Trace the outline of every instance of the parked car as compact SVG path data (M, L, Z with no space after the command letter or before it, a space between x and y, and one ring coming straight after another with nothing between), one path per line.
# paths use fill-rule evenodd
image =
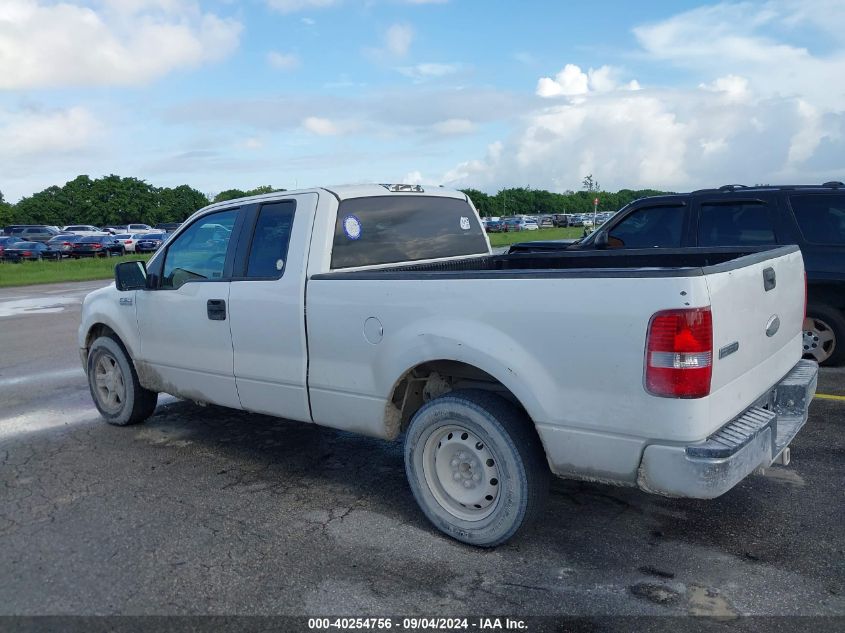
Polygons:
M828 182L822 185L770 186L751 187L732 185L684 193L644 198L632 202L617 213L600 229L581 241L528 243L513 245L510 252L531 252L570 249L577 250L782 245L796 244L800 247L806 267L808 290L803 346L806 356L826 365L842 365L845 361L845 183Z
M141 253L153 252L158 250L167 237L164 233L151 233L138 236L139 238L135 245L135 253Z
M42 259L44 252L50 249L44 242L26 241L21 241L12 244L4 249L3 254L4 261L14 263L18 263L24 261L37 261Z
M540 513L552 474L630 486L671 497L711 498L723 494L759 468L789 461L788 446L804 424L817 380L818 364L801 360L804 278L802 258L796 246L665 251L567 252L535 256L493 255L478 217L463 193L437 188L361 185L271 194L260 199L227 201L201 209L149 261L118 264L114 284L86 295L77 341L94 403L105 420L119 426L142 422L154 412L158 393L337 428L404 443L405 470L413 496L430 522L449 536L474 545L493 546L509 540L526 521ZM603 345L593 336L526 336L528 322L531 332L582 331L586 323L600 323ZM209 249L205 227L224 226L229 238ZM748 508L745 523L769 521ZM776 494L751 481L759 494Z
M155 233L159 232L146 224L129 224L120 232L136 233L140 234Z
M144 235L138 234L119 233L112 236L114 241L123 245L125 252L135 252L135 246L138 240L145 236Z
M74 234L60 234L50 239L47 243L49 247L60 252L64 257L69 256L72 251L73 244L82 239L83 236Z
M71 252L71 256L76 259L83 257L107 257L123 255L125 251L123 244L117 242L110 236L91 236L82 238L74 243Z
M99 236L108 235L109 232L91 225L70 225L64 227L62 230L63 233L68 233L83 236Z
M169 222L165 223L159 223L155 225L154 229L161 232L169 233L173 232L180 227L182 223L178 222Z
M55 227L44 225L17 225L8 228L7 233L12 236L18 237L27 241L46 242L62 232Z
M484 223L485 230L489 233L497 233L503 231L503 222L499 220L486 220Z
M539 228L552 228L555 226L553 216L542 216L537 223Z
M565 228L570 226L569 221L569 216L565 214L556 214L552 216L553 222L554 227L560 227Z
M0 239L0 261L2 260L4 253L5 248L13 248L16 243L19 243L25 241L20 238L15 236L2 236Z

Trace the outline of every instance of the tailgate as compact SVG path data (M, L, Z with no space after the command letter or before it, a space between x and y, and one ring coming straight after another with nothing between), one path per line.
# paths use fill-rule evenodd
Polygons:
M787 374L802 356L802 332L805 298L805 281L803 261L797 246L787 246L747 256L705 269L713 320L713 369L711 387L711 423L720 425L743 411Z

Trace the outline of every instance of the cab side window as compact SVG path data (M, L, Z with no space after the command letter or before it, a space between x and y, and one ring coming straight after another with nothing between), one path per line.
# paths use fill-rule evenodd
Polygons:
M294 217L296 202L291 200L278 202L264 205L260 208L250 248L246 276L250 278L263 278L276 279L282 276L284 271Z
M222 279L230 240L235 222L239 213L236 209L209 214L197 220L170 244L165 255L161 284L161 288L175 289L192 280L213 280Z
M763 245L776 243L774 229L767 204L756 201L744 201L723 204L703 202L700 208L698 232L698 246L724 246Z
M684 207L679 205L674 206L644 207L636 210L623 219L608 232L608 248L617 248L681 247L682 233L684 221Z

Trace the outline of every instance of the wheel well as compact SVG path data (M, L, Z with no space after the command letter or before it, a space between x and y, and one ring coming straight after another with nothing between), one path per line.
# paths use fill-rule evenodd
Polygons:
M845 288L845 284L813 284L811 283L808 288L808 304L825 304L837 309L841 310L845 309L845 293L842 292Z
M524 408L515 395L503 384L490 374L469 364L451 360L436 360L420 364L407 371L397 382L393 389L386 414L386 425L404 431L415 413L427 402L446 393L459 389L480 389L494 392L512 402L524 410Z
M114 339L126 353L125 346L120 338L114 330L107 325L101 323L97 323L90 328L86 336L85 345L85 354L87 358L87 353L94 341L101 336L108 336Z

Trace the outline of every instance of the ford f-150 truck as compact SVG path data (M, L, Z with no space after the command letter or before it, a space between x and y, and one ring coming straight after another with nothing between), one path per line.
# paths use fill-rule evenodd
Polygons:
M125 262L116 267L115 284L86 296L78 342L95 404L106 421L119 426L141 422L154 412L158 393L317 424L391 440L403 437L406 471L412 493L430 522L448 535L471 544L491 546L504 542L541 510L551 474L628 486L667 496L710 498L723 494L755 470L789 462L789 443L805 422L816 384L817 363L801 359L805 293L804 267L798 247L657 249L493 255L477 213L463 192L404 185L362 185L276 193L211 205L191 216L147 263ZM545 337L547 331L572 333Z

